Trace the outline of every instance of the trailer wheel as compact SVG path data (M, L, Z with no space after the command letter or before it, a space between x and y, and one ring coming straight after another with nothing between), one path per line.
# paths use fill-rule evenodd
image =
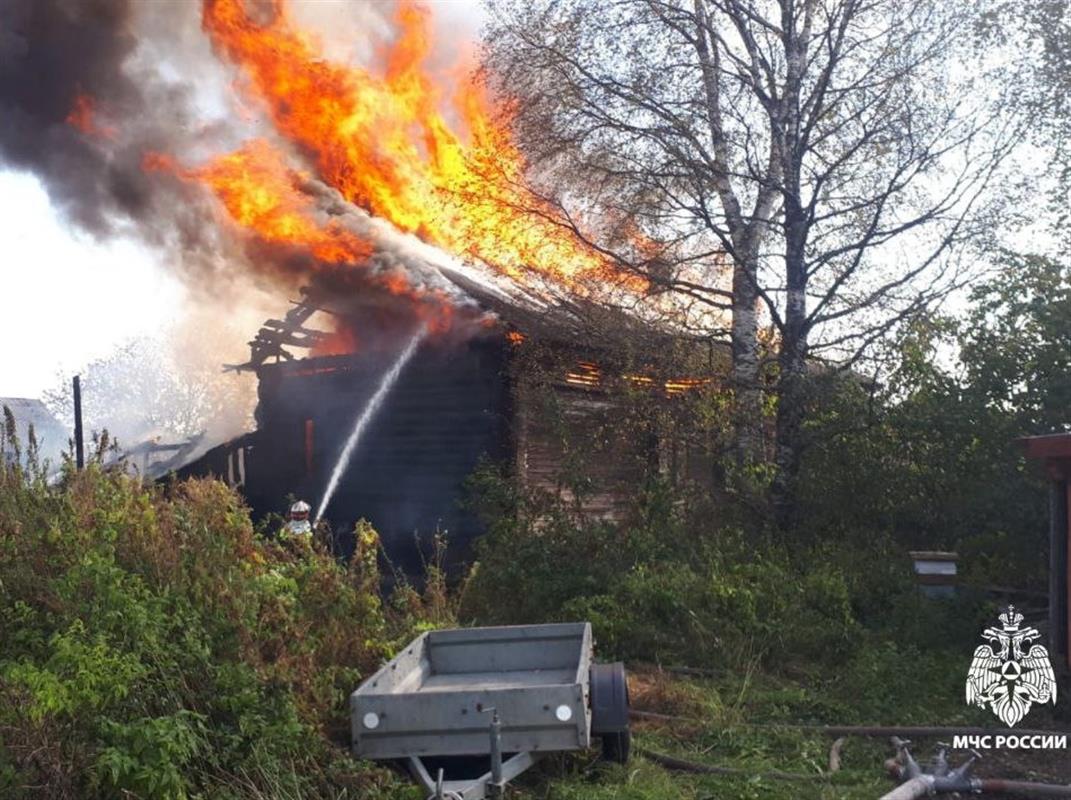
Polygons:
M601 759L620 764L626 764L629 760L631 741L631 734L628 729L622 732L603 734L601 740L602 744L601 751Z
M592 664L590 671L591 732L602 739L602 755L604 759L624 764L628 759L630 747L628 687L623 663L617 662L610 664Z

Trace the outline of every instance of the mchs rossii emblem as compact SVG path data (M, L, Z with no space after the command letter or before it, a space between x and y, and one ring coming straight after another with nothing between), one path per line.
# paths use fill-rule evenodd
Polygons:
M1025 617L1010 605L999 617L1001 628L987 627L981 636L989 642L976 648L966 681L966 702L984 708L989 707L998 718L1010 727L1015 726L1030 710L1034 703L1056 702L1057 686L1046 648L1039 644L1031 644L1042 635L1033 627L1019 628Z

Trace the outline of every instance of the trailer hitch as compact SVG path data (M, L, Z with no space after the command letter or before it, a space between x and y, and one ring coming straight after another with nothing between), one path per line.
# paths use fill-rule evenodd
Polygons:
M479 712L492 714L488 730L489 740L490 772L465 788L455 789L448 787L443 768L438 769L433 791L427 800L465 800L488 797L493 798L501 798L509 779L514 777L535 761L531 754L519 754L510 759L511 773L507 779L503 758L501 734L501 720L495 707L480 707ZM411 768L420 776L423 768L418 759L410 759Z

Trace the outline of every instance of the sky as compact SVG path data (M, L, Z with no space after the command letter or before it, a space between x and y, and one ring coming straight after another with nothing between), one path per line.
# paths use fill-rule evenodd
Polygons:
M0 397L36 397L62 380L59 376L107 354L127 340L153 333L180 315L185 291L178 280L159 264L155 255L134 241L119 239L98 242L60 218L38 180L32 174L0 170L0 239L3 243L2 290L3 301L0 316Z

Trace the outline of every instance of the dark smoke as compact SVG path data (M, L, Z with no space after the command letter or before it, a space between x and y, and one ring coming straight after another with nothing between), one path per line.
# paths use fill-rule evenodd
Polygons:
M112 234L117 219L141 216L150 201L151 189L139 168L65 122L80 95L90 96L99 108L114 108L124 118L137 118L143 104L140 91L123 72L122 66L138 44L129 27L130 5L124 0L0 0L0 159L8 166L31 171L41 179L57 207L81 227L100 235Z
M244 360L248 335L280 303L279 298L249 283L239 247L220 231L211 204L204 195L141 167L146 152L207 155L225 149L234 135L220 119L227 111L219 102L215 119L201 108L205 92L226 79L199 29L199 4L184 2L138 2L134 0L0 0L0 168L30 172L40 180L57 211L73 226L99 238L137 238L183 278L192 292L177 320L161 320L162 357L96 391L97 400L106 404L111 394L133 397L140 382L165 373L185 387L195 387L197 378L215 394L247 392L204 422L206 446L243 430L256 395L249 384L219 373L220 362ZM91 99L97 132L84 132L67 122L80 96ZM120 430L136 421L119 403L109 403L108 414L92 420L93 427ZM159 396L178 415L197 411L182 392ZM171 439L185 432L164 424ZM119 296L117 304L138 299Z
M219 71L198 29L199 7L188 3L135 3L128 0L0 0L0 167L29 171L40 179L56 208L70 222L98 238L129 234L164 252L174 267L182 270L192 289L219 293L221 279L231 280L236 250L220 233L205 196L142 168L146 152L187 153L197 148L213 153L225 147L233 135L219 119L205 123L196 93L211 82L202 75L206 69ZM67 122L80 97L89 98L97 131L88 133Z

